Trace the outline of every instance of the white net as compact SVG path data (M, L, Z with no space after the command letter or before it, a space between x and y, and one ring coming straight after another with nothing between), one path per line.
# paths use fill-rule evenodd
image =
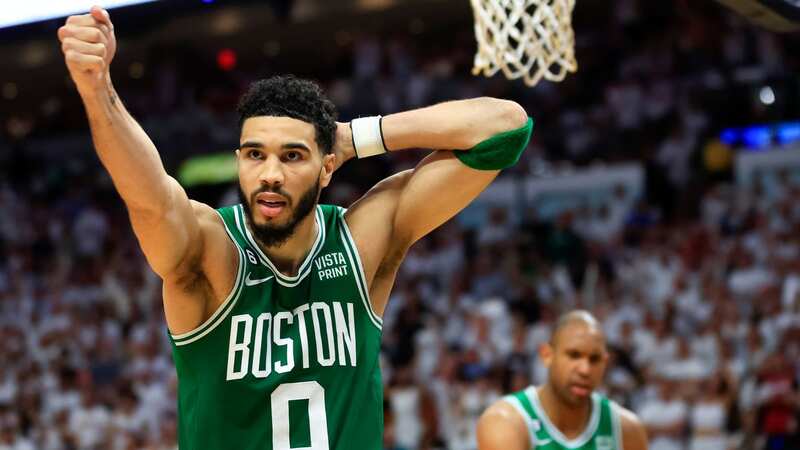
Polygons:
M490 78L501 69L508 79L523 78L526 85L533 86L543 78L552 81L562 81L568 72L575 72L577 68L574 52L575 39L571 23L575 0L471 0L475 21L475 31L478 47L474 62L473 75L482 74Z

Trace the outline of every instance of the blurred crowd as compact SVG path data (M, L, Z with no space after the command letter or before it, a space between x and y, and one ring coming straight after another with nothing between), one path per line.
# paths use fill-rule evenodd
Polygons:
M580 72L559 85L544 83L532 90L503 80L470 79L471 36L452 47L393 37L358 38L345 56L350 70L318 75L345 118L419 106L451 98L492 95L519 100L537 120L535 137L522 162L504 176L525 179L550 166L636 160L647 168L646 190L640 197L562 210L553 219L539 217L535 203L520 211L492 208L484 226L469 230L453 220L417 244L403 263L385 315L382 363L385 386L386 450L436 449L475 450L474 427L479 414L503 393L545 381L546 373L536 353L560 313L579 306L593 311L603 323L612 355L603 391L638 414L649 430L652 450L799 449L800 389L800 177L791 169L757 173L748 184L732 183L730 157L710 158L705 143L723 126L784 118L799 111L797 102L781 99L769 108L752 95L752 88L768 81L778 88L796 75L798 53L789 51L791 39L759 31L720 10L688 9L688 3L623 0L604 12L608 20L578 21ZM160 283L144 262L121 204L92 154L88 134L53 132L57 117L21 120L0 146L0 450L176 449L176 381L162 309ZM232 110L237 95L253 76L240 73L219 86L182 71L181 64L160 64L146 88L121 86L121 95L159 147L168 168L200 149L228 148L239 136ZM345 205L383 175L411 166L421 155L408 152L347 164L327 191L325 200ZM228 187L193 188L191 196L218 206L231 198Z
M545 223L530 220L511 225L502 210L496 210L492 224L468 235L452 224L412 250L401 272L403 281L395 291L385 315L389 423L396 429L397 448L415 448L441 439L445 448L474 448L474 423L481 411L502 393L545 382L546 372L537 355L537 348L546 340L559 313L577 307L591 309L603 323L612 356L604 389L608 395L637 412L650 433L651 449L798 449L800 328L800 209L794 200L800 195L800 179L783 170L750 188L718 187L705 194L702 220L666 225L654 213L648 221L633 209L619 215L564 211L555 222ZM414 348L392 344L414 341Z
M654 208L615 208L613 204L563 211L555 221L538 221L535 214L515 224L504 209L493 209L487 226L468 231L453 220L414 247L406 259L386 311L382 363L385 385L386 449L475 449L474 427L479 414L500 395L547 379L537 352L561 312L578 307L591 309L603 323L612 355L603 391L636 412L649 429L652 449L798 449L797 420L800 413L800 208L793 199L800 197L800 172L763 173L751 187L719 185L706 193L700 219L666 225ZM0 233L4 257L0 275L0 447L5 450L130 449L173 449L176 436L176 380L160 300L160 283L146 265L120 209L97 200L69 195L53 204L28 202L23 194L5 186L0 191Z

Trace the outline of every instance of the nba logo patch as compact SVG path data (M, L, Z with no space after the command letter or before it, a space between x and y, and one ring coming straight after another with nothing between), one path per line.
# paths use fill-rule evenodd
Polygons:
M598 436L595 440L595 445L597 450L614 450L614 441L612 437L608 436Z

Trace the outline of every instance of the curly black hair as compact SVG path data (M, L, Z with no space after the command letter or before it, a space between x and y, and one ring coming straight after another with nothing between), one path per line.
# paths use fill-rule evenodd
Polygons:
M240 129L246 119L258 116L267 116L290 117L310 123L315 127L315 138L318 145L323 154L330 154L333 150L336 127L337 112L334 105L323 92L319 85L311 80L301 79L291 75L283 75L260 80L251 84L247 92L241 97L237 109Z

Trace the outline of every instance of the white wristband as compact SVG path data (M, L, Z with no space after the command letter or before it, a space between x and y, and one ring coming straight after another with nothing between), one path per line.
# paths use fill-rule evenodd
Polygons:
M350 123L354 147L358 158L364 158L385 153L387 150L383 141L381 126L381 116L366 117L353 119Z

